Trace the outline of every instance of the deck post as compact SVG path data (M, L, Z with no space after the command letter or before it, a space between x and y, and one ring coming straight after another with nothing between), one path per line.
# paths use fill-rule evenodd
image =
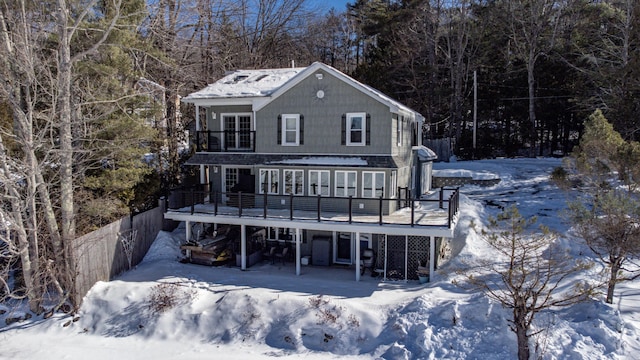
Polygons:
M429 282L433 281L433 278L432 278L435 274L435 237L431 236L429 237L430 245L429 268Z
M294 208L293 204L294 198L293 193L290 193L289 196L290 220L293 220L294 216Z
M356 281L360 281L361 270L360 255L360 232L356 232L355 235L356 236L355 243L355 250L356 260L355 258L356 264Z
M295 228L296 249L295 253L296 269L296 275L300 276L301 270L301 260L300 256L301 246L301 238L300 240L301 233L299 228Z
M266 219L267 217L267 212L268 198L267 191L264 191L263 208L263 218Z
M188 221L185 221L185 227L186 235L185 233L186 239L185 243L190 243L191 237L191 228L190 221L186 220ZM186 257L190 259L191 257L191 250L187 249L186 252Z
M246 270L246 241L246 225L242 224L241 227L241 270Z

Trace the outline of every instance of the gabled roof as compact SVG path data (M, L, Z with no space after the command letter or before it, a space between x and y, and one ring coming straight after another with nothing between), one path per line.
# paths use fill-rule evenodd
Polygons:
M305 68L264 69L260 70L239 70L231 72L221 79L199 91L192 93L182 99L183 102L205 105L210 105L214 103L237 104L249 104L254 106L254 110L259 110L275 99L283 94L309 76L313 75L319 70L323 70L389 107L394 112L403 111L416 114L417 117L422 118L420 114L379 91L358 81L330 66L320 62L316 62Z
M280 96L306 78L314 74L319 70L323 70L373 98L388 106L392 111L396 112L402 110L410 113L414 113L418 116L422 118L420 114L374 88L364 84L330 66L320 62L314 62L313 64L303 70L270 94L270 98L274 99ZM256 110L257 110L267 105L268 103L261 104Z
M192 102L199 99L210 99L260 97L268 96L300 72L306 68L285 68L283 69L243 70L232 71L219 80L201 90L190 94L181 100L187 102Z

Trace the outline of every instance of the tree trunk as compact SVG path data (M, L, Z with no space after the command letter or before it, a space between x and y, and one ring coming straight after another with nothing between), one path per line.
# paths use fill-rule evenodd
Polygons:
M72 124L72 99L71 84L72 80L71 37L68 24L68 11L65 0L58 0L58 31L59 39L58 56L59 70L57 79L59 108L60 162L60 225L61 234L59 244L62 248L57 250L62 252L65 261L60 264L60 271L63 271L68 294L75 291L71 283L73 278L68 260L71 256L71 244L76 235L75 226L74 186L73 167L74 160Z
M535 77L534 72L536 59L535 54L532 49L529 55L527 70L529 103L528 105L529 119L530 133L532 137L531 140L532 151L531 155L535 155L535 147L537 142L538 134L537 136L535 105Z
M613 301L615 286L617 282L617 275L620 270L621 266L621 258L615 258L611 260L610 273L610 277L608 281L607 288L606 303L613 304Z
M523 305L517 306L513 309L514 320L514 330L516 334L517 338L518 352L518 360L528 360L530 355L529 342L529 337L527 333L528 327L526 323L526 318L527 312Z

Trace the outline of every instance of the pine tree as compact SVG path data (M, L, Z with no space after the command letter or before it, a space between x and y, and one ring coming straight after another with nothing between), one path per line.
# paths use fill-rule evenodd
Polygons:
M496 217L490 219L487 228L480 230L481 238L488 243L493 250L493 257L485 262L483 267L489 273L469 277L470 282L481 289L489 297L512 311L512 317L509 321L511 330L517 335L518 359L527 360L531 357L529 340L532 335L531 329L537 314L545 310L571 305L583 300L591 293L591 285L584 283L575 284L569 291L563 288L571 282L572 277L589 268L589 263L575 260L557 241L557 236L550 232L548 228L541 226L537 232L530 229L538 221L535 217L528 219L523 218L517 208L513 206L505 210Z
M612 304L616 284L640 277L640 268L633 263L640 258L640 200L636 191L640 177L640 145L635 142L626 142L598 109L585 124L585 131L578 147L572 155L573 162L568 163L572 175L581 183L581 198L570 204L572 222L589 247L600 259L608 271L606 302Z

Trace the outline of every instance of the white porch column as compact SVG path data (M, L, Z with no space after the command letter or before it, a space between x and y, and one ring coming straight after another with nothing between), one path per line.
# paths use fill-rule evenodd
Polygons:
M385 254L384 263L384 267L383 280L386 281L388 255L387 240L388 236L389 235L385 234L384 241L384 250Z
M355 234L356 238L355 240L356 264L356 281L360 281L361 268L360 257L360 232L356 232Z
M199 107L197 104L195 107L196 133L197 132L202 130L200 122L200 116ZM200 184L205 184L207 180L206 181L205 165L200 165Z
M408 235L405 235L405 281L409 280L408 279Z
M246 270L246 225L242 224L244 225L241 225L241 268L242 270Z
M196 127L196 131L200 131L201 129L200 119L199 112L199 106L197 105L195 105L195 111Z
M435 274L435 237L429 237L430 245L429 267L429 282L433 281L433 277Z
M300 250L301 244L301 233L299 228L295 228L295 240L296 248L295 252L296 270L296 275L300 276L301 270L301 261L300 254L301 248Z
M185 234L186 238L185 239L185 243L187 243L190 241L191 237L191 228L190 221L185 221ZM186 254L185 254L190 261L191 258L191 250L186 250Z

